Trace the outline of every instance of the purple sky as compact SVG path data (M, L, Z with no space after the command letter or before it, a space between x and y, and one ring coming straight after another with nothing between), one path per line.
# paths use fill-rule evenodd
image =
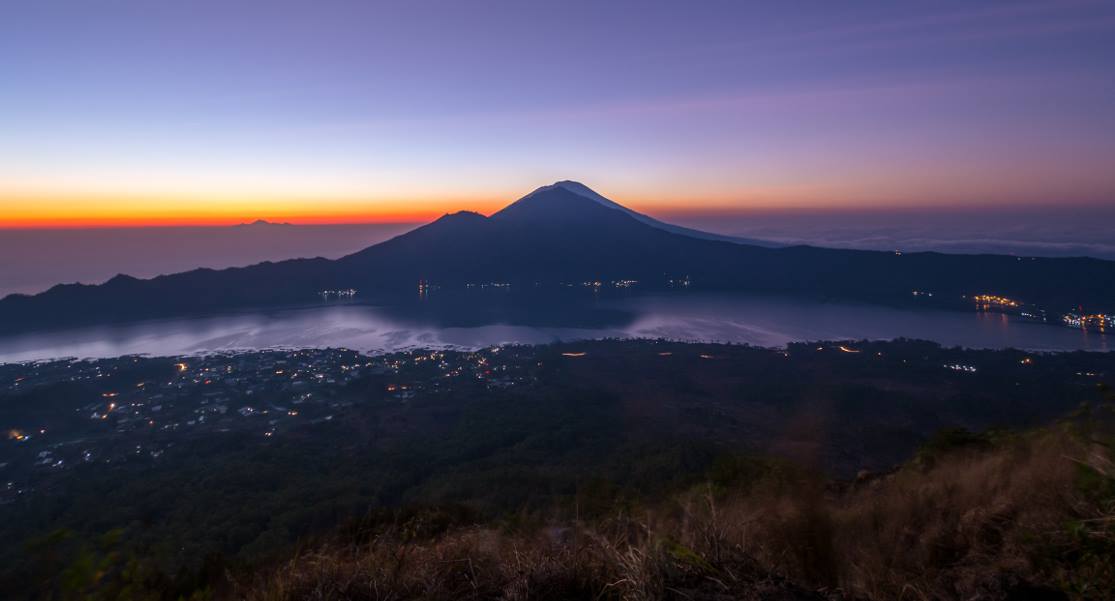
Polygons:
M1115 257L1109 226L1115 214L1115 2L760 3L724 2L513 2L57 1L0 4L0 293L38 291L58 281L100 282L120 271L145 276L199 266L217 267L299 256L341 256L448 210L494 211L540 185L567 178L582 181L618 202L671 221L729 234L833 246ZM259 218L306 223L391 221L393 225L243 229L12 230L4 227L239 223Z
M816 207L1112 204L1115 184L1115 4L1108 2L860 2L854 3L630 2L162 2L8 2L0 10L0 224L45 225L73 221L232 222L255 218L353 221L423 217L458 208L493 209L537 186L564 178L580 179L615 199L648 212L773 207Z

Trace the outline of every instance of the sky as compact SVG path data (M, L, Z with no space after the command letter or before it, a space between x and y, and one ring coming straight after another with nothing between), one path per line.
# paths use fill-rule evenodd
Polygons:
M490 212L543 184L574 178L639 211L679 217L763 211L1043 209L1081 212L1115 205L1115 2L638 2L428 1L370 2L45 0L41 2L0 2L0 228L228 224L263 218L302 224L422 221L459 208Z

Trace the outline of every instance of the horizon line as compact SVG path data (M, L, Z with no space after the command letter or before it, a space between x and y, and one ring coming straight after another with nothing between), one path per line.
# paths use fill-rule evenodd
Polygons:
M281 226L304 227L392 225L420 225L432 222L445 215L463 211L475 212L488 217L507 205L503 204L495 209L455 208L447 210L424 211L410 214L384 213L377 215L355 213L351 215L328 214L284 215L237 218L176 217L147 219L141 218L81 218L5 220L0 215L0 231L69 230L170 228L226 228L254 226ZM846 215L892 215L933 213L970 214L1006 213L1011 214L1044 213L1071 210L1115 212L1115 204L1096 202L1077 202L1052 204L1025 203L1011 204L971 204L967 203L899 205L812 205L678 208L672 207L654 207L649 210L638 207L624 207L659 219L698 219L757 216Z

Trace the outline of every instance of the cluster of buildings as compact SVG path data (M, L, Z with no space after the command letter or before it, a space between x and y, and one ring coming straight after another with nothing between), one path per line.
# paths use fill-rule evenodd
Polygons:
M978 371L976 367L971 365L963 364L954 363L950 364L946 364L942 367L955 371L970 373L974 373Z
M978 307L985 310L991 308L1008 308L1012 309L1020 307L1021 303L1015 300L1001 296L989 294L983 294L972 297Z
M373 357L346 349L314 349L205 355L172 359L132 357L86 361L73 360L0 365L0 401L15 402L37 390L66 390L65 410L43 409L33 418L6 418L20 423L0 423L6 435L0 442L0 504L30 490L28 483L62 470L121 462L154 461L181 442L206 435L246 436L264 443L303 425L326 424L357 403L409 403L419 395L450 391L463 382L493 389L507 388L531 381L515 351L497 347L474 352L416 351Z
M568 288L572 288L581 287L596 290L603 288L630 288L634 287L638 284L638 280L628 279L621 279L619 280L587 280L579 282L559 282L557 286ZM484 289L488 288L505 289L511 288L513 284L506 282L485 282L483 283L466 283L465 287L471 289L477 288ZM542 287L542 282L536 282L534 287ZM423 290L423 282L420 282L420 295Z
M1030 305L1018 300L1002 296L990 294L982 294L971 297L979 311L995 311L1015 314L1024 318L1045 322L1049 320L1044 309ZM1059 322L1065 326L1103 333L1115 332L1115 314L1093 313L1086 313L1082 311L1071 311L1060 315Z
M639 280L633 279L619 279L615 280L597 279L579 281L559 281L556 285L562 288L586 288L596 291L605 288L630 289L639 285ZM509 289L513 287L511 282L492 281L490 282L471 282L463 284L466 289ZM440 288L426 280L418 280L418 293L420 298L426 297L430 291ZM666 282L669 287L687 287L691 284L687 276L680 278L668 278ZM534 287L539 288L545 285L541 282L534 282Z
M319 295L323 300L340 299L353 299L357 294L357 290L352 288L347 289L325 290L320 290Z
M1115 332L1115 314L1088 314L1071 312L1062 315L1062 322L1066 325L1072 327L1090 330L1097 330L1104 333L1111 332Z

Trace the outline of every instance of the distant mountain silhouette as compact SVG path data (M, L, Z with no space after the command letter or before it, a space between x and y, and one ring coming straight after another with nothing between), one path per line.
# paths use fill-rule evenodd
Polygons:
M890 303L911 302L913 290L932 291L935 299L960 304L962 296L987 292L1015 297L1052 309L1066 310L1079 305L1109 311L1115 295L1115 262L1084 258L1036 259L988 255L952 255L823 249L805 246L769 248L719 239L711 235L666 224L626 209L576 182L560 182L540 188L489 217L466 211L446 215L429 224L337 260L302 259L219 270L202 269L144 280L120 275L100 285L62 284L35 296L12 295L0 301L0 331L24 331L42 328L193 314L238 308L314 302L322 290L356 288L362 298L412 293L420 280L448 287L497 282L519 287L551 286L597 280L638 280L640 289L664 289L682 279L703 290L732 290Z
M240 223L235 227L252 227L275 226L290 226L291 224L287 222L273 222L263 219L258 219L254 221L249 223Z

